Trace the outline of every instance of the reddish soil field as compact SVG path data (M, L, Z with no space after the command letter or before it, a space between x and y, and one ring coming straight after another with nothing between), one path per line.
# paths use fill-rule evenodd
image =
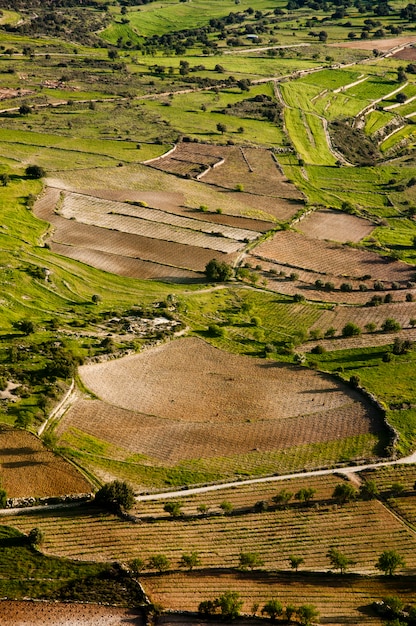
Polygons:
M337 241L343 243L348 241L357 242L372 232L374 225L366 220L331 209L321 209L310 214L299 222L297 228L303 232L307 237L317 239Z
M348 279L352 278L357 280L366 275L370 276L371 281L378 280L385 281L388 288L393 281L403 285L412 279L415 270L402 262L391 262L373 253L344 246L334 243L308 238L295 232L285 231L280 231L271 239L258 246L253 253L255 257L271 262L276 262L290 267L289 272L292 268L320 273L323 281L331 281L333 277Z
M53 603L41 601L13 601L1 600L0 605L1 622L2 626L122 626L126 625L137 626L142 626L143 622L136 610L94 605L81 604Z
M15 430L3 425L0 429L0 447L2 455L1 468L1 485L6 491L9 498L27 497L31 496L36 497L58 496L68 494L91 493L91 486L83 476L69 463L46 449L38 438L24 430Z
M334 44L330 44L338 47L342 47L356 49L371 50L376 49L380 51L385 52L397 47L416 43L416 35L404 35L402 36L386 39L357 40L350 42L341 42Z
M412 61L416 60L416 47L411 47L402 50L394 54L393 57L400 60Z

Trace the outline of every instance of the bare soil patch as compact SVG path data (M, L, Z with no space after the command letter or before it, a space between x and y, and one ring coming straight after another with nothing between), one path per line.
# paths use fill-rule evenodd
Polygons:
M316 371L225 353L197 338L184 338L116 361L82 366L79 371L84 384L102 400L80 400L64 415L57 432L64 440L66 434L81 432L113 444L111 456L123 460L127 453L143 455L150 462L170 467L185 460L219 458L252 453L266 453L312 443L341 440L350 437L378 432L382 426L377 413L358 393L342 383Z
M416 60L416 47L412 46L404 49L394 54L393 57L397 59L403 60L412 61Z
M74 428L89 435L111 443L117 447L132 453L141 454L170 466L185 460L228 456L248 453L253 451L264 452L344 438L377 430L377 424L371 422L370 417L357 402L345 400L345 404L332 408L326 408L326 399L315 394L316 413L284 419L272 418L255 421L245 418L243 411L237 429L235 423L226 423L221 425L221 437L218 436L218 415L224 407L216 405L218 410L213 416L214 421L191 423L128 411L103 402L87 400L79 401L65 416L58 429L60 435Z
M307 216L299 222L298 227L307 237L316 239L337 241L345 244L347 241L358 242L363 238L371 233L375 226L367 220L331 209L326 208L314 212Z
M46 449L38 438L26 431L12 429L3 425L0 429L0 448L2 452L1 467L2 487L6 490L8 497L14 498L31 496L36 497L60 496L67 494L87 493L91 492L91 486L83 476L69 463Z
M324 281L330 280L334 277L360 280L364 276L370 276L370 280L376 280L385 281L387 287L392 282L397 282L403 286L412 279L415 270L404 263L397 261L393 262L374 253L320 240L309 238L297 233L289 231L280 231L271 239L259 245L254 252L254 256L271 262L275 262L291 267L319 273Z
M197 338L185 338L173 341L140 354L105 363L82 366L79 371L85 385L104 401L119 407L186 423L231 424L242 421L286 420L291 417L316 413L323 410L339 409L349 401L361 405L359 394L322 374L297 367L289 367L272 362L225 353Z
M96 605L84 604L53 603L41 601L13 601L1 600L0 609L3 626L122 626L127 625L142 626L143 622L141 617L135 610Z
M404 35L402 36L386 39L357 40L349 42L340 42L336 44L329 44L339 47L355 49L371 50L376 49L380 51L385 52L397 47L416 43L416 35Z

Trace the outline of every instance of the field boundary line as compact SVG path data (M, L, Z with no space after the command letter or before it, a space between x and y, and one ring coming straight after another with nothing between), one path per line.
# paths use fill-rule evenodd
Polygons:
M70 387L67 392L63 398L58 404L50 413L48 417L39 428L37 432L39 438L43 433L49 424L55 419L59 417L70 407L73 402L75 398L76 393L75 386L75 380L73 377L72 379Z

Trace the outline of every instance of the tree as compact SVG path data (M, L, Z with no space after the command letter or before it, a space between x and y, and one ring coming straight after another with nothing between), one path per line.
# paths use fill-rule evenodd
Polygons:
M261 610L261 613L269 616L272 622L274 622L278 616L283 615L283 607L281 603L276 599L272 598L265 604Z
M1 173L3 174L0 174L0 182L2 186L6 186L8 185L10 181L10 177L9 174L5 173Z
M41 544L44 540L44 536L42 532L39 528L35 527L36 528L31 529L28 535L28 540L31 546L37 546Z
M396 95L396 100L397 102L402 104L402 103L406 102L407 98L405 94L406 93L400 92Z
M293 569L297 572L300 565L302 565L304 562L304 558L299 556L295 556L291 555L288 560L292 569Z
M219 261L214 258L208 262L205 268L205 273L207 277L210 281L219 282L223 282L229 280L232 276L233 271L231 266L224 262Z
M385 332L396 332L400 330L401 330L401 326L399 322L393 318L386 318L381 327L382 331Z
M164 511L168 513L174 518L175 518L179 517L183 515L182 510L182 505L180 502L176 501L177 502L167 502L164 506Z
M221 614L224 619L235 619L239 617L240 613L243 603L238 592L227 591L218 598L217 603L220 610Z
M407 78L404 67L400 66L397 70L397 81L400 83L406 82Z
M180 563L180 567L182 567L187 568L190 572L195 567L201 565L201 560L197 552L193 551L192 553L184 553L181 558Z
M168 570L170 566L170 562L166 555L160 554L158 555L152 555L149 560L149 566L151 569L155 569L159 571L159 573L161 573Z
M349 483L343 482L345 483L340 483L335 486L332 496L338 503L343 504L351 501L355 499L357 495L357 490Z
M143 559L139 558L134 558L129 564L130 568L134 575L139 575L141 572L145 567L145 562Z
M218 123L216 126L218 132L221 132L219 133L224 134L227 130L227 126L223 123Z
M332 546L328 551L326 556L330 560L331 568L335 569L339 569L341 574L344 574L349 566L354 564L354 561L348 558L347 556L337 549Z
M29 105L25 104L22 104L19 108L19 114L22 115L27 115L31 113L32 113L32 109Z
M46 176L46 171L41 166L35 165L30 165L26 167L25 172L26 176L33 179L38 179L42 178Z
M361 499L362 498L365 500L369 500L377 498L379 494L379 490L375 481L373 480L367 480L361 485L359 491Z
M115 481L105 484L99 489L95 496L95 502L100 505L112 511L119 512L121 509L128 510L134 505L134 493L132 487L123 481L115 480Z
M343 327L342 332L342 336L345 337L349 337L356 336L360 335L361 331L361 329L355 324L351 322L349 322Z
M233 509L233 505L228 501L223 501L220 505L221 510L226 514L230 514L231 513Z
M7 501L7 494L5 489L1 488L0 489L0 509L4 509L6 507Z
M319 617L319 613L316 608L312 605L302 605L296 611L299 621L302 626L309 626L314 622L318 621Z
M402 556L394 550L386 550L379 556L378 560L374 566L381 571L387 576L393 576L395 572L399 567L405 567L405 562Z
M316 493L316 489L312 488L301 488L295 495L295 499L299 500L301 502L308 504Z
M94 304L98 304L102 299L100 295L96 294L94 294L93 296L92 294L91 300Z
M260 557L259 553L255 552L240 552L239 557L239 566L241 570L245 570L250 569L252 572L255 567L261 567L264 563L263 559Z

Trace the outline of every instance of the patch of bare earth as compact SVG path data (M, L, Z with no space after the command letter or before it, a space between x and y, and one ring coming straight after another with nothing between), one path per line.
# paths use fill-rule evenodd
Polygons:
M334 277L360 280L365 276L369 276L371 280L379 280L388 283L397 282L403 286L414 277L414 269L399 261L393 262L374 253L368 251L356 249L336 243L313 239L291 231L280 231L272 238L259 245L253 253L254 257L267 261L285 265L289 267L319 273L324 282L330 280Z
M8 497L16 498L33 496L38 497L59 496L67 494L89 493L92 488L84 477L69 463L45 448L40 440L29 432L2 426L0 430L1 468L1 486L6 490Z
M315 371L225 353L196 338L184 338L139 354L106 363L82 366L79 371L84 384L103 401L81 400L61 420L58 432L61 436L74 429L110 442L121 450L143 454L167 465L174 464L184 459L214 457L240 454L255 450L266 452L314 442L328 441L376 431L380 428L376 412L357 393L343 384Z
M1 622L2 626L122 626L126 625L137 626L142 626L143 620L137 612L131 609L127 609L85 604L52 603L41 601L13 601L1 600L0 604Z
M385 39L358 40L345 42L341 42L334 44L330 44L338 47L342 47L354 49L372 50L376 49L382 52L386 52L397 47L409 45L416 43L416 35L404 35L397 37Z
M367 220L331 209L326 208L314 212L307 216L298 223L298 229L302 231L307 237L323 240L330 240L345 243L348 241L357 242L370 234L375 226Z
M412 61L416 61L416 47L412 46L413 47L406 48L394 54L393 57L400 60Z

